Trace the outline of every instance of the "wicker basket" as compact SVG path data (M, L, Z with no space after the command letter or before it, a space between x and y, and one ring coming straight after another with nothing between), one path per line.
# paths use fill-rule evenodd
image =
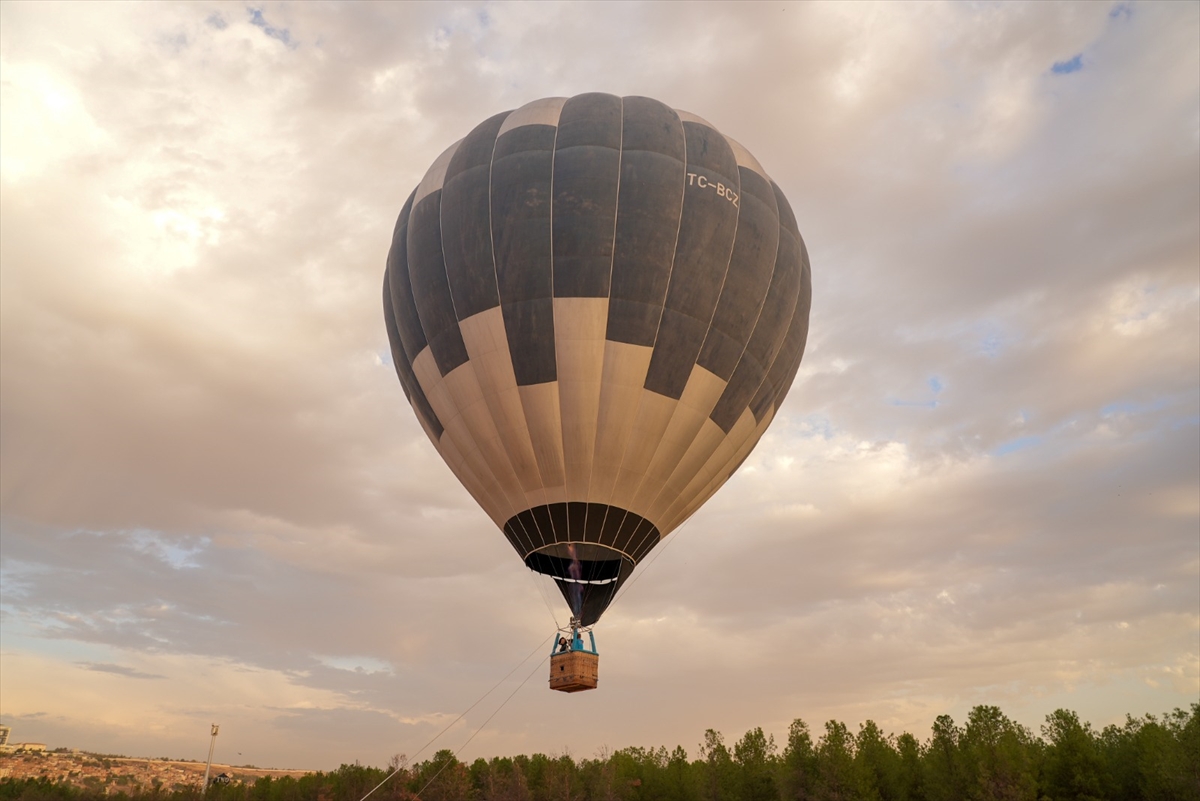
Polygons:
M598 655L585 651L572 651L564 653L554 654L551 658L549 689L571 693L596 688L598 683Z

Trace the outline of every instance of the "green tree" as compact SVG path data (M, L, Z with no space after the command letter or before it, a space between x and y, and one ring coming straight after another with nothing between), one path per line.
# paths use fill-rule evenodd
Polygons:
M781 800L786 801L807 801L814 798L816 774L816 755L808 725L801 719L797 718L790 724L787 743L779 763L779 778L778 783Z
M543 801L571 801L582 797L582 784L575 763L569 754L565 754L548 760L542 777L541 790L537 797Z
M594 760L585 760L581 762L580 772L587 796L590 801L621 801L626 797L621 791L616 774L617 768L612 754L606 748L602 748Z
M485 801L531 801L531 796L524 774L519 763L512 759L497 757L486 763L486 770L479 770L480 778L474 782L478 795Z
M1178 709L1164 716L1161 721L1154 715L1147 714L1139 719L1128 715L1124 727L1107 726L1100 736L1101 749L1115 788L1114 797L1160 801L1196 801L1200 796L1200 704L1192 704L1190 714Z
M967 797L981 801L1037 801L1036 769L1032 758L1034 751L1031 734L1026 729L1007 718L998 707L981 705L971 709L962 739L962 746L970 772Z
M825 733L816 747L816 777L814 798L824 801L846 801L864 798L854 763L854 739L845 724L838 721L830 720L825 725Z
M933 725L931 737L925 748L921 768L921 785L924 797L930 801L960 801L967 797L967 779L961 747L962 731L947 714L937 717Z
M776 748L774 737L765 735L760 726L747 732L734 746L733 755L741 776L741 796L744 801L773 801L778 798L778 791L775 784Z
M703 742L700 747L700 755L703 762L703 777L701 785L701 798L705 801L740 801L738 773L729 750L725 745L721 733L709 728L705 733Z
M687 752L681 745L677 745L669 757L666 768L670 793L666 797L667 801L691 801L699 797L699 786L696 780L696 772L688 758Z
M1047 742L1042 769L1042 793L1055 801L1103 801L1109 797L1104 788L1112 783L1104 778L1104 767L1096 736L1089 724L1081 723L1076 712L1060 709L1048 715L1041 729L1043 737Z
M514 763L520 766L526 778L531 798L540 799L544 796L545 778L550 760L545 754L536 753L527 757L523 755L514 758Z
M865 796L869 798L876 797L885 801L900 801L903 797L900 790L900 757L893 744L890 737L886 736L873 721L869 720L860 726L860 730L855 739L855 772L861 784Z
M468 801L472 795L471 777L466 765L459 761L450 749L440 749L430 761L418 764L414 771L414 780L410 785L423 801Z
M333 801L357 801L370 790L382 782L387 774L380 769L362 766L357 763L353 765L344 764L334 771L326 775L324 786Z

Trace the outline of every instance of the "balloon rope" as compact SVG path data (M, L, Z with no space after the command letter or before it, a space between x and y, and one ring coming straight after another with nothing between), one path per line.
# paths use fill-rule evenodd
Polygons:
M531 580L534 584L540 596L544 602L555 624L556 629L562 628L558 621L545 587L543 581L537 578L539 574L530 569L529 573Z
M493 692L533 656L536 654L539 649L544 649L545 644L558 633L556 631L544 639L538 646L519 662L499 681L490 689L481 696L469 707L442 730L413 754L413 759L425 750L436 741L488 696ZM364 801L386 783L401 769L398 764L381 782L364 795L360 801ZM524 685L533 674L531 672L517 689ZM500 709L511 699L512 695L501 705ZM492 716L488 718L484 725L496 714L494 711ZM537 667L544 663L545 658L538 663ZM465 744L458 749L461 751ZM475 734L480 730L477 729ZM472 740L475 735L473 733ZM458 751L454 753L457 755Z
M446 761L442 766L416 794L417 799L451 763L457 756L474 738L504 707L523 687L535 673L551 656L546 655L504 701L472 734L453 754L452 759ZM544 647L545 641L539 646Z

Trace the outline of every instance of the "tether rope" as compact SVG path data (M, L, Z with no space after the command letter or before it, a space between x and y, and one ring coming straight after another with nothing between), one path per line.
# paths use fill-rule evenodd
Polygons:
M544 649L545 644L552 638L557 635L557 631L544 639L538 646L519 662L500 680L481 696L469 707L417 751L413 755L414 758L425 750L436 741L488 696L492 693L533 656L536 654L539 649ZM382 781L364 795L360 801L364 801L381 787L389 781L394 775L400 771L401 767L398 764ZM496 711L484 723L485 726L494 716L508 701L516 692L515 690ZM518 690L532 677L533 673L531 672L516 690ZM538 663L535 670L545 662L545 658ZM471 740L478 733L479 729L472 735ZM459 752L466 744L466 743L459 748ZM455 754L457 757L458 750Z
M505 700L475 731L453 754L452 759L446 761L443 765L416 794L417 799L452 762L456 760L458 755L474 738L504 707L523 687L539 668L550 658L547 654ZM538 647L544 647L544 642Z
M531 569L529 571L530 577L551 616L554 621L556 629L561 629L562 627L558 620L547 592L543 580L538 579L539 574Z
M441 731L412 755L414 759L436 741L510 677L558 632L555 632L542 641L531 653L524 658L501 679ZM504 701L472 734L453 754L455 758L504 707L523 687L549 657L543 658ZM674 541L676 536L671 536L669 541L664 544L645 565L642 570L638 571L622 589L612 603L617 601L625 595L641 576L645 574ZM398 765L377 785L364 795L360 801L364 801L392 778L401 769ZM542 586L534 579L535 584L557 626L557 618ZM416 794L418 798L450 764L449 759ZM671 534L677 535L691 522L691 517Z

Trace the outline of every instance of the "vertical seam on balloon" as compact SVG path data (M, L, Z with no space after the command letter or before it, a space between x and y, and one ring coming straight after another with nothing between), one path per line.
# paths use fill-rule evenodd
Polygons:
M795 301L792 306L793 312L787 319L787 326L784 330L784 334L780 341L779 347L771 360L771 364L766 365L763 379L750 397L750 405L754 398L769 378L771 371L783 350L787 334L794 319L803 290L803 241L797 241L801 248L798 253L797 264L798 278ZM782 218L780 218L780 236L782 237L784 230ZM773 192L776 186L772 180L772 186ZM782 190L778 193L783 196ZM797 239L800 239L797 231Z
M424 324L420 312L420 307L416 302L416 294L414 290L414 307L417 312L417 319L421 327L426 340L426 345L430 348L432 354L432 341L428 331L424 329ZM443 172L442 184L437 190L433 190L418 200L414 199L410 214L409 234L411 235L413 227L411 223L412 212L416 210L418 203L433 194L433 191L441 192L444 188L445 176ZM439 232L438 243L439 251L441 251L443 263L443 269L445 269L445 257L441 239L441 204L439 195L437 208L438 214ZM461 145L463 140L460 140L449 147L446 151L454 150L450 155L451 160L454 154ZM408 258L409 272L409 276L410 288L412 285L412 271L413 259ZM418 191L430 173L428 169L414 192ZM450 296L452 308L454 308L453 301L453 296L449 289L449 280L447 274L447 292ZM441 374L441 368L435 357L435 365L437 366L439 375L444 379L445 376ZM436 165L439 159L447 153L443 152L435 160L431 166ZM455 325L458 325L457 312L454 312L455 321ZM449 158L446 165L448 170ZM406 251L408 247L408 242L406 242Z
M390 283L389 268L385 266L385 285L388 289L388 295L385 300L391 310L393 321L396 325L400 353L402 357L407 363L408 372L412 375L412 365L413 359L409 356L404 344L404 336L401 334L399 322L401 317L392 294ZM404 215L404 211L402 207L400 218L397 221L396 230L393 235L391 248L395 248L396 233L399 233L399 229L403 228L404 238L403 244L405 252L404 257L405 271L407 272L408 259L407 254L407 238L412 206L410 202L416 191L414 188L405 204L410 215ZM445 434L445 426L433 409L427 398L423 389L413 374L412 380L416 387L425 401L425 405L429 408L430 413L436 422L438 427L442 429L442 434ZM411 277L407 276L409 284L409 294L411 298ZM414 410L419 418L423 416L414 405ZM410 406L413 399L409 398ZM418 318L418 326L420 326L419 316ZM404 222L401 226L401 218ZM405 390L407 398L408 390Z
M494 432L499 446L497 450L504 461L496 465L491 464L484 454L483 443L477 443L483 461L496 478L496 483L509 502L511 509L506 519L511 519L525 509L527 502L524 490L512 462L512 458L504 444L491 407L487 402L483 383L480 379L480 371L468 352L468 362L476 383L480 390L483 404L487 411L487 423L482 434L488 435ZM462 327L463 320L458 319L457 307L454 303L454 295L449 276L448 265L446 265L447 280L457 325L466 350L466 338L463 334ZM490 161L489 164L489 199L487 212L489 235L491 231L490 176ZM505 472L506 467L511 486L506 489L500 474ZM442 220L442 204L439 204L439 227ZM442 228L443 244L443 259L445 263L444 228ZM444 179L441 198L445 198L446 188ZM500 318L503 325L503 309L500 308ZM499 285L497 277L497 298L499 298ZM493 253L493 267L495 272L494 257ZM495 140L493 146L493 155L495 150ZM486 310L478 314L487 314ZM517 495L509 495L514 491Z
M475 471L471 468L469 458L470 454L469 451L463 451L454 440L454 436L450 433L449 424L456 417L461 417L461 413L457 415L448 416L446 420L442 420L443 430L443 437L449 436L459 453L463 461L464 468L469 470L473 475ZM413 228L411 221L412 212L418 203L414 202L410 210L409 224L407 225L405 246L406 250L406 261L408 269L410 290L412 286L412 277L414 261L408 251ZM427 330L425 332L424 325L420 313L420 308L416 301L415 290L413 293L413 303L416 314L418 324L421 328L426 341L426 347L413 357L412 362L415 365L416 360L426 349L430 350L431 358L433 358L432 348ZM476 478L480 483L480 488L483 493L495 503L495 497L491 492L487 490L486 483L481 476ZM429 399L431 392L421 385L420 379L415 374L414 369L414 377L417 382L418 386L421 386L422 391ZM439 230L439 249L441 249L441 237L440 233L441 217L441 213L440 196L439 198L438 212ZM440 367L436 363L436 358L434 358L434 366L437 370L438 376L438 381L445 382L445 376L441 375ZM502 510L502 505L496 504L494 508ZM441 416L434 408L434 412L441 420ZM458 325L457 316L455 312L455 324ZM484 465L490 468L484 459ZM453 305L453 298L451 294L452 307ZM443 252L443 265L444 263L444 250ZM432 409L432 401L430 403Z
M773 261L771 275L771 280L768 280L768 284L762 300L759 305L754 322L750 329L746 342L743 346L733 369L730 374L730 378L726 383L725 390L722 391L722 395L718 397L706 414L705 420L712 420L711 416L724 393L728 388L744 356L749 344L753 337L761 317L762 312L765 307L767 297L769 296L771 284L773 280L776 267L778 263L778 259L779 249L777 240L776 256ZM651 502L648 507L649 509L659 499L666 490L668 485L680 466L682 466L683 461L682 457L680 461L676 466L676 469L671 472L664 483L663 487ZM782 232L782 224L778 217L777 212L777 226ZM692 447L690 446L685 450L683 456L685 457ZM722 296L725 283L727 283L728 274L725 281L722 286ZM739 176L739 196L741 195L740 182L740 173ZM710 326L709 331L712 331L713 324L710 320ZM719 306L721 294L719 295L717 306ZM739 206L739 224L740 222L740 204ZM714 307L714 321L716 307ZM736 234L735 236L735 248L736 246ZM766 374L764 370L764 381ZM670 511L670 507L665 511ZM732 250L731 252L730 260L732 256ZM727 274L729 268L727 265ZM771 179L767 178L768 182ZM704 427L702 422L701 427ZM699 366L697 361L697 366ZM785 333L786 336L786 328Z
M771 406L777 412L781 404L780 395L785 395L789 392L796 373L799 368L807 342L808 328L806 320L805 328L796 358L796 364L788 370L793 374L789 379L780 383L772 398ZM799 299L804 287L803 277L804 273L804 265L807 255L807 249L804 245L802 240L797 231L797 237L800 241L801 250L800 273L801 277L796 306L789 324L796 319L800 304ZM811 294L811 279L810 277L809 288ZM811 273L811 262L808 267ZM810 298L810 311L811 309L811 296Z
M733 470L743 461L747 458L769 426L758 421L751 411L751 417L753 421L750 432L732 451L729 457L714 471L709 479L705 481L696 497L706 499L715 493L732 474ZM704 501L696 502L694 498L689 504L696 504L689 516L696 511ZM678 515L687 505L677 508L675 514ZM747 448L746 452L739 458L739 454L743 448ZM732 428L731 433L725 437L726 442L732 435ZM746 408L741 413L745 414L750 409ZM725 478L721 479L721 474L725 472Z
M650 347L652 360L654 345L656 344L659 331L672 276L678 247L679 235L682 225L682 214L686 199L687 157L687 150L686 131L682 121L675 109L669 109L678 122L683 148L682 171L680 177L680 183L682 187L680 206L675 243L672 254L667 283L663 293L658 324L656 328L654 340ZM628 454L628 444L634 433L632 429L623 446L621 458L617 465L617 475L607 504L611 509L616 491L616 487L620 480L620 472ZM638 398L638 402L633 416L636 421L644 400L646 390L644 386L645 380L643 377L642 393ZM621 530L630 510L623 508L624 514L621 521L617 526L617 532ZM607 511L604 525L607 525Z
M503 122L497 130L497 134L493 142L492 152L489 160L488 191L488 229L494 276L496 281L498 303L500 310L500 320L505 336L504 346L509 352L509 360L512 361L511 351L507 334L507 326L504 318L503 303L496 259L494 241L494 232L493 199L492 195L494 159ZM543 505L547 505L548 498L545 491L545 480L538 463L523 403L518 384L518 392L517 399L521 407L522 416L526 416L526 431L530 441L530 451L534 457L533 464L539 478L539 482L542 495ZM534 524L539 537L544 541L544 537L534 517Z
M736 211L735 220L734 236L731 240L729 253L726 260L726 268L723 274L721 286L719 290L711 313L706 331L705 338L707 338L708 333L711 329L716 310L720 304L720 300L724 290L728 275L734 249L736 244L738 229L740 222L740 204L735 206ZM649 467L653 466L663 444L661 438L650 458ZM676 407L672 410L671 417L667 422L667 428L669 428L671 422L675 417L678 412L679 407L682 403L682 391L681 397L678 401ZM633 496L635 499L649 474L649 469L646 474L639 481ZM730 146L730 151L734 158L735 170L737 172L738 188L739 195L741 190L740 183L740 171L736 170L736 156ZM654 499L643 507L645 512L649 515L653 500L657 500L658 496L661 495L662 489L655 495ZM688 381L685 381L684 392L686 389L687 383L690 382L691 375L698 365L698 361L693 363L691 371L689 371ZM712 130L725 141L728 147L728 142L720 131L707 125ZM638 545L645 542L650 533L648 531L642 538ZM669 285L668 292L664 299L664 314L665 312L666 303L669 296ZM685 155L686 153L686 128L684 140L685 144ZM660 530L659 535L661 541L663 534ZM703 339L700 346L701 350L703 349ZM681 210L681 223L682 221L682 208ZM699 351L696 358L699 359ZM685 173L687 168L685 163ZM651 358L653 359L653 352ZM684 191L686 193L686 187ZM665 487L665 481L663 486Z
M444 234L442 223L442 201L445 195L446 175L443 175L438 205L439 239L438 244L442 253L443 269L446 278L447 292L450 298L455 320L455 325L459 327L459 333L461 338L461 319L459 318L449 276L448 267L446 263L445 250L443 242ZM446 168L447 174L454 156L465 141L465 136L459 143L454 152L447 161Z
M558 350L557 339L558 327L555 320L554 261L554 183L557 143L557 138L560 130L562 110L570 99L569 97L559 108L558 116L555 122L554 140L552 144L549 199L550 219L550 248L549 252L550 260L549 270L551 287L550 302L552 332L551 341L554 346L555 372L554 384L559 396L559 417L558 436L562 457L564 512L567 522L567 536L570 537L570 523L567 514L569 499L567 495L567 472L565 438L563 432L562 391L558 366ZM551 527L555 542L559 542L553 516L550 515Z
M414 313L416 309L415 296L412 291L411 264L408 252L408 241L412 209L415 203L409 204L409 216L405 220L403 225L404 237L404 269L407 274L408 294L413 302ZM405 348L405 354L411 369L411 366L423 348L410 356ZM418 313L416 317L417 326L421 331L421 336L424 337L424 330ZM415 198L415 187L405 204L407 204ZM400 316L393 303L393 310L399 322ZM404 339L402 335L401 340L403 346ZM427 339L424 346L428 347ZM393 236L393 245L396 240Z
M739 465L738 456L742 448L749 446L745 454L741 458L742 462L749 456L759 440L769 426L769 420L767 425L763 425L756 422L747 436L734 449L731 455L713 474L702 486L700 490L693 499L675 512L676 517L691 505L691 510L680 521L680 525L689 518L714 494L719 490L732 474L733 470ZM724 479L719 477L728 469ZM761 426L761 431L756 438L755 434Z
M624 105L624 97L619 97L621 113L619 128L618 160L617 171L617 184L614 205L612 245L610 256L610 265L608 294L609 308L611 308L612 296L613 270L615 261L615 255L617 223L619 218L619 205L623 159ZM595 474L598 450L600 405L598 403L593 440L593 450L588 483L592 482L590 477ZM600 396L602 402L604 393L603 372L605 357L602 351L601 360L601 373ZM605 513L600 525L600 533L604 532L610 506L605 503ZM587 502L585 508L585 534L587 530L587 516L591 503ZM607 351L607 320L606 318L604 345L604 351Z
M674 109L672 110L679 122L684 151L684 156L682 161L683 169L681 180L683 187L681 194L679 221L677 225L676 239L672 254L671 265L668 272L668 281L663 293L658 323L656 327L654 339L651 344L651 353L657 343L657 339L661 329L661 322L664 315L672 281L677 253L680 232L682 225L682 213L686 203L686 182L688 163L686 129L682 120Z
M459 469L473 477L474 481L480 492L485 498L494 500L492 494L488 491L486 482L479 478L470 465L465 454L460 450L449 432L445 431L442 439L449 437L450 444L454 447L460 458ZM483 503L471 490L469 483L463 480L442 450L442 441L440 438L434 446L441 457L472 498L482 507ZM491 514L484 506L484 510L491 519Z
M749 343L753 338L755 332L757 328L758 323L761 319L762 308L760 308L758 317L756 320L754 328L752 328L750 336L747 341L747 345L743 348L741 357L739 357L739 361L737 365L735 365L734 372L735 373L738 366L740 366L741 361L744 357ZM751 400L754 396L763 383L765 383L769 374L770 366L772 365L767 365L764 370L764 376L762 380L755 388L754 393L751 394ZM665 512L669 518L671 512L674 511L677 513L678 511L686 506L686 504L682 505L682 506L678 504L678 500L665 510ZM793 315L788 317L787 318L789 326L792 318L794 315L794 308L795 304L793 304ZM719 475L723 467L717 469L713 476ZM714 449L713 454L710 454L709 458L716 454L716 449ZM778 249L777 247L776 264L778 263ZM711 410L709 416L704 419L711 420ZM707 460L701 466L702 470L707 463ZM786 337L787 330L785 327L784 332L784 337ZM674 471L671 476L668 477L668 484L671 478L674 474ZM726 438L731 434L725 433ZM765 307L765 300L761 307ZM719 442L717 446L718 450L720 446L720 442ZM719 397L717 403L721 402ZM736 456L736 449L733 455ZM769 291L770 285L768 285L768 293ZM746 408L750 408L748 403ZM733 374L731 374L731 379L732 381ZM772 364L774 363L774 359L772 359ZM706 481L705 488L708 484ZM724 442L724 438L720 441ZM724 463L727 465L729 462ZM781 225L781 231L782 229L782 223ZM741 413L739 412L739 418ZM744 408L742 411L745 412ZM663 488L665 489L666 484ZM687 484L684 488L686 489ZM778 350L776 355L778 355ZM732 432L732 427L730 432ZM715 404L714 409L715 411ZM736 425L736 419L735 422Z
M461 320L458 316L457 309L450 281L443 240L442 211L443 205L442 201L445 196L446 174L454 157L465 141L465 136L458 143L446 164L446 171L443 175L442 183L438 190L439 194L437 211L438 215L439 231L438 245L441 252L443 264L443 272L445 276L447 293L449 297L454 318L454 324L458 330L459 339L463 340L461 326ZM509 488L505 487L500 474L492 464L487 459L481 442L471 442L479 453L479 458L482 463L492 475L500 495L507 503L508 508L506 519L510 518L519 511L514 504L515 499L509 496ZM475 435L462 408L458 410L458 415L462 420L463 429L474 439ZM478 386L478 378L475 365L471 364L470 368L472 373L476 378L476 383ZM440 379L445 383L449 372ZM467 363L470 363L470 354L467 353ZM466 345L464 340L462 349L466 352ZM452 399L457 407L457 399ZM489 204L489 222L490 220L490 202ZM468 458L466 453L463 458ZM515 479L515 472L512 477Z
M766 304L764 298L764 302L760 308L759 313L746 344L743 348L737 364L735 364L735 373L737 368L745 358L748 347L754 336L761 318L762 312ZM755 386L754 391L750 396L751 401L766 380L770 369L778 355L779 350L777 350L775 356L771 359L772 365L764 365L764 376L758 385ZM802 281L798 281L798 285L797 294L792 305L792 310L793 314L786 317L789 327L795 313L795 308L798 304L799 296L799 290L802 285ZM780 340L781 347L783 340L786 336L787 330L785 327L783 335ZM777 248L776 263L776 267L778 264L778 250ZM780 230L781 237L783 232L781 223Z
M420 317L412 284L412 260L408 252L409 238L412 228L411 223L411 214L414 205L409 207L410 214L403 226L405 255L404 260L404 266L408 287L408 296L412 302L412 306L417 325L421 332L421 336L425 339L425 346L410 356L405 348L403 335L401 339L401 348L409 364L409 369L413 372L413 366L422 352L430 347ZM432 404L428 399L429 394L421 384L414 371L413 378L414 382L426 399L432 409ZM442 428L443 437L446 430L445 423L434 409L434 414ZM397 320L401 319L393 302L393 312Z
M804 256L805 252L802 239L797 231L796 235L801 249L799 253L798 262L799 282L798 280L796 301L793 307L793 313L788 319L788 324L779 348L771 362L767 367L763 380L752 395L748 408L752 405L756 396L769 379L771 371L782 353L787 340L787 335L798 311L800 298L803 293ZM778 394L771 400L771 406L776 406ZM773 189L777 186L772 182ZM769 417L769 414L764 414L764 417ZM800 364L797 360L797 369ZM778 194L783 195L782 190ZM782 219L780 224L782 229Z

